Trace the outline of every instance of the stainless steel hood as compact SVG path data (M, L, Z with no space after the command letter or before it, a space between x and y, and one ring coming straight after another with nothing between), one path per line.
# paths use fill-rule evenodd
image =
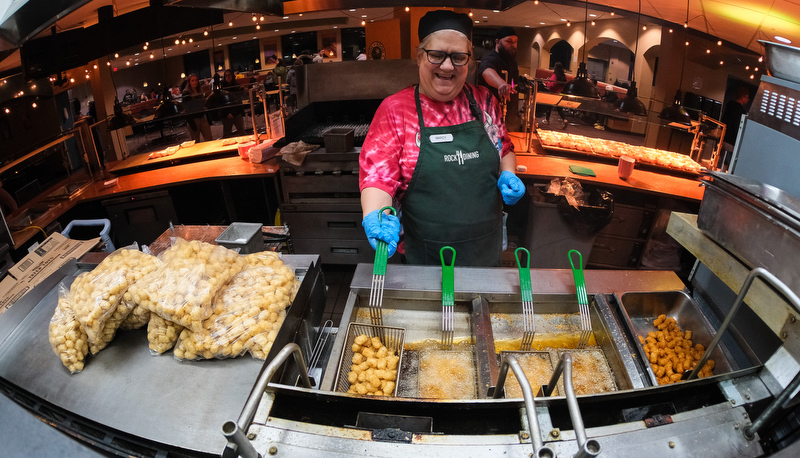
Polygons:
M3 15L3 20L0 26L0 51L13 50L25 42L49 27L61 18L90 2L91 0L18 0L8 8L8 12L22 2L22 4L8 16Z

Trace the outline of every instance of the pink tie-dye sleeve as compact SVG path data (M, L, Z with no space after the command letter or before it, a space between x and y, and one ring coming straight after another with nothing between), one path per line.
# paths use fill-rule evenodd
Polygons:
M402 118L393 112L393 104L391 98L387 98L379 107L370 125L359 159L359 172L360 190L369 187L374 187L382 190L394 196L400 186L401 176L401 167L400 162L403 151L403 133Z

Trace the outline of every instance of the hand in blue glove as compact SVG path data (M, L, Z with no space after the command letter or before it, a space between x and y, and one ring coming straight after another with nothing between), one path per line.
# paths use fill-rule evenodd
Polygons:
M498 187L501 192L503 200L507 205L512 205L519 201L524 194L526 189L523 183L514 173L507 171L503 171L500 176L498 182Z
M377 249L377 241L380 240L387 242L388 246L388 256L390 257L395 253L399 239L400 229L400 224L399 219L394 215L385 213L379 216L380 210L374 210L364 217L362 224L369 242L373 249Z

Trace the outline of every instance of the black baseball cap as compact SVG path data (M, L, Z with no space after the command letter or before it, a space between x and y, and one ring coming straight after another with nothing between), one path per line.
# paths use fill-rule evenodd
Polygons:
M418 35L421 42L425 37L434 32L440 30L454 30L462 33L470 39L472 38L473 21L467 14L454 12L449 10L435 10L427 13L419 20Z

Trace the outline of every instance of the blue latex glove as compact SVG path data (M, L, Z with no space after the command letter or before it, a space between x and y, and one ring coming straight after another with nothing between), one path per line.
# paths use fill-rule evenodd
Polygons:
M501 192L503 200L507 205L512 205L519 201L524 194L526 189L523 183L514 173L507 171L503 171L500 176L498 182L498 187Z
M377 249L377 241L380 240L387 242L388 246L388 256L391 257L396 251L399 240L400 228L401 228L399 219L394 215L385 213L379 217L380 210L374 210L364 217L362 224L369 242L373 249Z

